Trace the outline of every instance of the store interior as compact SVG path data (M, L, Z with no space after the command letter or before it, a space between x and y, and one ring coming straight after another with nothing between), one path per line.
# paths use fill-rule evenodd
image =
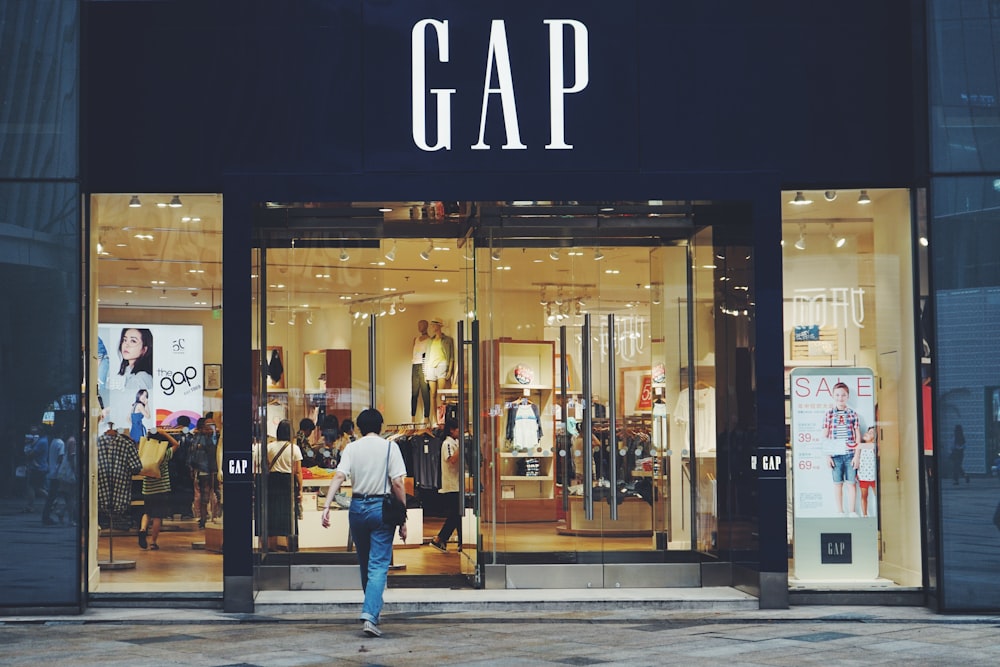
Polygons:
M483 415L480 440L464 452L468 497L461 546L454 535L446 555L426 546L444 520L416 479L411 484L421 538L396 549L397 575L467 575L479 556L493 562L507 554L711 551L716 547L715 429L717 358L727 354L715 346L720 314L748 327L753 310L748 266L728 259L713 246L711 227L698 227L671 202L644 202L641 207L549 202L372 202L336 205L269 204L262 211L319 211L319 228L291 233L264 229L254 249L254 332L247 361L262 368L259 402L262 431L269 431L272 417L320 419L319 407L341 420L374 402L397 438L433 432L439 406L479 405ZM797 192L781 193L785 292L786 370L811 365L866 365L879 377L880 477L873 507L879 517L879 578L836 585L920 585L916 452L909 451L916 417L909 323L912 319L909 193L895 190L852 191L803 191L810 204L793 203ZM197 326L201 336L201 416L211 411L224 434L222 346L222 195L140 194L92 196L92 349L97 349L98 325ZM198 527L198 506L164 520L158 551L139 548L136 526L101 526L96 479L92 483L90 592L217 592L222 590L221 507L212 504L205 528ZM803 359L794 352L792 334L800 291L823 287L831 271L863 290L864 327L842 327L835 356ZM473 374L472 343L456 345L466 373L440 385L425 419L423 394L412 411L412 347L421 320L441 320L444 334L471 341L474 321L478 330L478 375ZM296 539L254 545L260 559L300 564L351 550L345 531L325 531L317 524L325 486L322 473L310 479ZM624 442L615 456L599 441L587 466L575 419L589 372L590 405L611 408ZM523 398L538 408L541 436L528 444L506 437L507 415ZM598 486L612 476L632 488L615 510L598 494L588 512L578 488L587 473ZM793 470L789 478L789 541L794 545ZM274 351L282 361L279 382L266 379ZM141 516L141 493L128 513ZM333 364L339 368L341 386L334 386ZM595 433L609 425L596 416Z

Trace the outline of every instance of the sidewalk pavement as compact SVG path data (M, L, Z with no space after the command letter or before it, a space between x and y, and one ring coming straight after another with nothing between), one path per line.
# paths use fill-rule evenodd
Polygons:
M462 607L464 591L388 590L382 620L383 638L363 637L357 617L361 594L323 592L303 597L301 593L263 596L254 614L231 614L205 609L94 608L79 616L0 617L0 665L134 666L151 665L248 666L375 665L479 665L491 667L510 665L758 665L983 665L1000 665L1000 615L940 615L919 607L797 606L783 611L745 608L739 593L728 589L695 589L653 592L634 590L602 591L599 599L585 591L474 591L479 596L491 594L478 605Z

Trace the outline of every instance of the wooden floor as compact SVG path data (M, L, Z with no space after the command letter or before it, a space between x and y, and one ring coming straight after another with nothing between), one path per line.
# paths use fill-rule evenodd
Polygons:
M109 538L105 533L99 540L98 561L107 561L113 548L114 561L136 561L135 569L102 569L92 593L170 592L222 592L222 555L199 547L205 543L205 532L197 528L197 521L167 521L158 541L160 549L156 551L139 549L136 533L117 533ZM497 551L540 552L591 551L648 551L654 548L652 538L586 537L558 535L559 523L542 523L497 524L494 531L492 526L486 526L482 538L485 550L492 550L494 542ZM475 553L470 544L466 555L459 554L453 537L446 555L425 544L440 528L441 520L427 516L424 521L424 539L421 545L409 545L394 549L394 564L406 566L399 572L408 575L455 575L470 569Z

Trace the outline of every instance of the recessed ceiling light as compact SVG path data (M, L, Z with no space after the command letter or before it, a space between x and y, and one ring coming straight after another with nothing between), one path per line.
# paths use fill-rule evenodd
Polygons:
M803 191L797 191L793 199L789 203L793 205L808 205L812 203L812 200L805 198Z

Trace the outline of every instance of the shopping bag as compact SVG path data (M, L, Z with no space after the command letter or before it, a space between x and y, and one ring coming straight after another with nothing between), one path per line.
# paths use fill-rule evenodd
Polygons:
M139 456L142 463L142 468L139 474L151 478L160 478L160 466L164 457L168 443L153 438L143 437L139 443Z

